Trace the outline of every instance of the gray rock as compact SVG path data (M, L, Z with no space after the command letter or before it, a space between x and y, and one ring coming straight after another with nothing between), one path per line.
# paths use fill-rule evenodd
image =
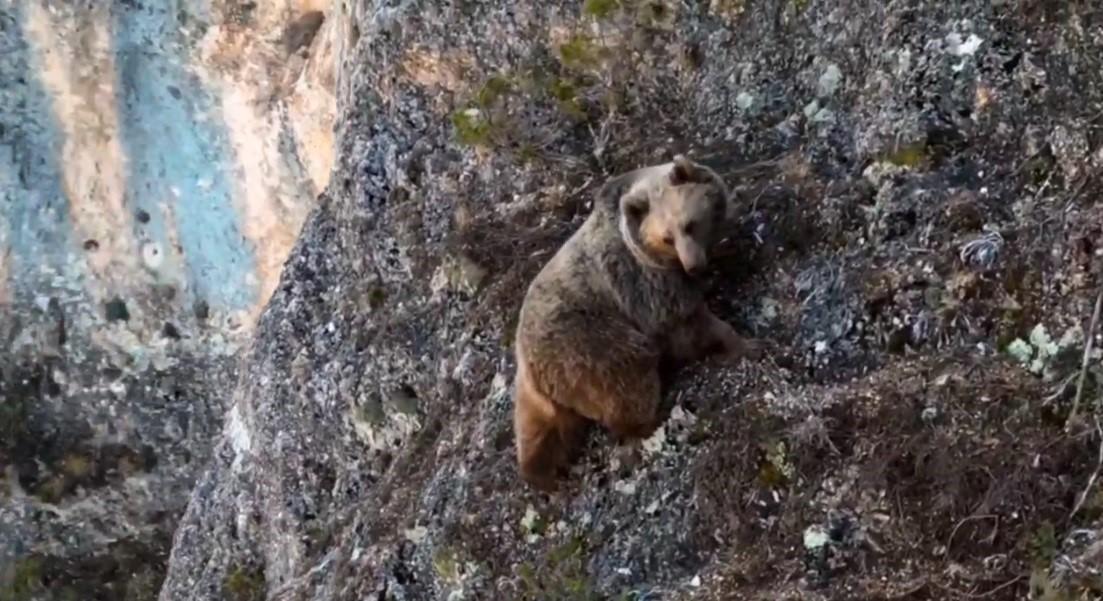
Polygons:
M1091 287L1057 289L1044 283L1072 277L1070 261L1026 262L1037 252L1073 256L1077 247L1039 225L1052 216L1040 207L1017 223L1003 210L1033 183L1018 174L1026 132L1080 112L1057 98L1074 91L1083 107L1103 100L1099 79L1087 75L1100 50L1034 52L1035 41L1073 36L1060 21L1023 11L997 18L981 5L778 2L722 14L681 6L672 20L631 11L579 16L575 2L462 5L378 2L338 15L361 33L343 62L342 138L334 182L304 230L258 329L230 424L178 530L161 599L219 599L238 570L260 570L269 599L523 599L595 592L699 599L819 595L894 596L913 587L982 591L1020 576L1027 560L1016 541L1068 512L1062 503L1089 476L1087 439L1062 438L1013 406L1043 393L1030 371L982 349L996 344L1005 293L1031 302L1034 311L1081 317ZM713 299L722 315L778 345L773 363L690 369L671 383L672 417L638 456L617 451L597 432L561 496L549 500L522 486L514 471L510 414L511 328L526 283L580 221L604 177L684 149L710 162L750 192L728 258L718 260ZM998 531L971 513L990 498L990 477L1029 492L986 508L1001 515ZM994 259L968 244L983 234L974 223L1017 232ZM813 93L831 97L831 118L804 132L799 118ZM1078 220L1057 220L1070 237L1103 219L1096 208L1077 204ZM1052 445L1051 461L1021 471L1008 460ZM840 67L805 71L807 57L846 57L847 87ZM801 541L811 525L829 542L805 557ZM477 285L457 265L461 255L480 267ZM484 127L461 117L475 107L495 125ZM602 19L603 38L587 38L592 19ZM550 89L531 85L533 74L551 74ZM747 89L757 90L754 114L745 111ZM761 297L771 298L770 320L759 316ZM873 189L861 170L879 163ZM690 44L702 61L679 62ZM386 299L366 308L374 290L386 290ZM924 407L939 407L937 420L923 420ZM935 399L926 379L943 382ZM968 583L951 582L948 565Z
M997 15L982 3L818 1L670 5L578 2L444 3L379 0L334 7L321 27L341 33L338 84L340 135L332 179L299 236L246 351L224 420L204 418L205 429L221 428L196 483L176 527L161 600L271 599L898 598L951 594L1025 596L1032 581L1072 597L1091 590L1099 545L1097 508L1067 517L1095 468L1099 442L1090 431L1068 435L1058 422L1068 410L1070 366L1044 382L1002 350L1044 318L1056 332L1085 321L1099 284L1090 267L1103 217L1097 180L1052 179L1044 196L1027 161L1050 147L1063 172L1089 173L1090 154L1058 150L1103 103L1099 45L1077 31L1095 26L1085 5L1024 5ZM759 363L693 366L671 379L663 428L636 449L618 449L596 430L559 495L550 499L523 486L515 472L511 426L512 330L526 283L585 216L597 188L610 175L684 151L711 164L741 189L741 204L709 284L716 312L772 345L771 357ZM72 549L61 543L62 526L41 531L27 519L39 507L14 487L0 534L21 559L29 545L66 559L94 554L99 531L120 532L137 522L97 524L133 505L115 504L78 523ZM163 358L119 329L111 357L142 365L97 394L119 399L161 376ZM184 432L182 411L155 404L145 419L115 420L110 406L98 428L134 423L132 440ZM69 398L50 391L51 362L10 381L59 417ZM13 328L25 346L56 356L60 329L45 303L35 328ZM166 541L150 536L147 545L111 549L119 572L142 573L131 559ZM202 362L169 376L228 393ZM33 586L49 580L25 562L20 572ZM133 475L113 485L121 494L143 483ZM754 89L754 112L740 109L740 95ZM68 562L46 564L47 577L67 573ZM103 408L103 401L76 396L77 405ZM820 90L828 59L839 67ZM998 250L981 228L1002 232ZM226 323L217 304L205 322ZM830 88L807 117L808 100ZM128 301L132 325L144 318ZM1063 123L1069 136L1048 136Z

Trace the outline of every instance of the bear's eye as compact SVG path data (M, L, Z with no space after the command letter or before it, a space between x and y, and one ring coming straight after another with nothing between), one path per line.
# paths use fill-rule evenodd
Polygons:
M626 209L628 216L636 220L642 219L648 213L648 207L646 203L638 202L627 203Z
M684 227L684 232L688 235L693 235L698 226L697 221L689 221Z

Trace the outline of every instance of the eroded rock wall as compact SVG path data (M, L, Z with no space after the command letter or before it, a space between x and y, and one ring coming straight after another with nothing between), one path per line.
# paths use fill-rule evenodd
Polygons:
M248 352L229 423L176 535L162 599L594 599L950 599L1099 594L1099 502L1090 482L1100 441L1087 420L1065 432L1089 324L1098 286L1103 15L1093 3L816 0L677 2L436 2L350 1L338 89L340 125L334 177L298 240ZM631 465L598 433L562 495L550 500L523 487L515 474L510 415L511 329L527 281L585 216L592 193L611 174L664 159L686 151L718 168L741 191L742 215L716 264L711 301L722 316L777 345L770 361L730 368L700 367L681 375L668 394L669 420ZM1089 383L1098 381L1099 353L1088 353Z
M104 599L147 599L156 594L164 572L170 538L200 469L208 462L237 378L237 359L279 277L280 269L318 192L327 185L332 159L336 51L328 2L58 2L37 0L0 5L0 428L0 599L29 599L49 595Z

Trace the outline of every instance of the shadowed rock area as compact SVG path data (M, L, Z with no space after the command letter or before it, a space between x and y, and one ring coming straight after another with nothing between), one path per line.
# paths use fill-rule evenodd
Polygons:
M1103 11L1094 2L809 0L416 2L340 2L325 19L338 41L338 138L333 175L303 227L246 351L222 430L175 533L160 600L382 600L1094 599L1103 593L1103 524L1100 329L1091 317L1101 288L1099 239L1103 224ZM679 151L713 166L739 189L740 216L712 264L710 306L740 330L773 342L768 359L735 367L695 367L677 375L666 394L667 421L632 461L596 429L564 492L552 498L524 488L515 472L510 398L512 329L526 284L586 215L594 192L611 174L666 160ZM47 575L32 570L13 579L39 598Z

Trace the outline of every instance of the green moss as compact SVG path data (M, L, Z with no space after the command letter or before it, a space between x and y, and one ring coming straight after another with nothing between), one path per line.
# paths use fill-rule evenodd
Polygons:
M588 36L581 34L575 34L566 42L558 47L558 51L561 63L566 67L576 69L591 69L599 66L606 55L605 51Z
M1032 534L1029 543L1029 551L1031 559L1036 566L1049 566L1057 555L1058 543L1054 526L1051 522L1047 521L1041 524Z
M432 558L432 564L439 580L449 583L456 583L459 579L459 563L455 551L450 548L446 547L437 551Z
M585 539L581 536L574 536L563 544L552 549L541 562L523 564L516 570L522 585L522 598L527 600L554 601L597 601L605 598L597 592L593 582L586 571Z
M377 287L371 290L368 295L368 301L369 305L372 310L377 310L381 308L386 300L387 296L386 292L383 288Z
M760 485L766 488L775 488L783 486L793 477L794 469L787 457L787 449L784 441L777 441L776 443L762 445L763 458L759 466L758 479Z
M1055 165L1055 160L1051 155L1043 154L1039 154L1027 160L1023 167L1023 171L1031 184L1036 186L1041 185L1048 179Z
M691 445L699 445L707 441L710 437L710 431L709 422L705 419L699 419L688 435L687 442Z
M265 583L263 574L258 570L238 566L228 573L223 584L224 593L229 601L261 601L265 596Z
M540 157L539 150L533 144L527 143L523 143L518 148L516 152L517 158L522 165L529 165L538 161Z
M23 403L19 400L11 398L0 401L0 468L3 468L4 464L20 447L19 443L23 440L23 432L26 416Z
M488 79L480 89L476 96L476 101L478 106L485 109L488 108L513 89L513 85L507 77L500 75L496 75Z
M469 146L490 146L492 128L490 123L481 111L468 109L457 111L452 114L451 119L458 140L461 144Z
M639 25L650 28L661 29L667 29L671 28L674 22L675 16L674 8L661 0L645 0L639 4L637 20Z
M94 459L86 456L75 453L70 453L63 458L61 467L63 472L67 475L78 480L85 478L90 475L94 467Z
M573 118L580 119L584 119L586 115L579 98L579 93L578 88L572 81L561 79L556 79L549 83L549 93L556 101L562 111Z
M549 93L556 99L564 102L569 101L573 101L577 98L578 92L577 87L571 82L567 80L557 79L551 82L549 86Z
M0 601L24 601L32 598L38 593L44 590L42 579L42 563L38 558L30 557L17 560L0 570Z
M610 17L616 10L620 8L620 4L619 0L585 0L583 7L583 13L596 19L601 20Z
M35 485L33 493L41 502L49 504L56 504L64 497L67 491L67 481L63 475L55 475Z
M925 164L929 158L925 143L919 142L896 148L885 156L884 160L894 165L909 168L916 168Z
M746 9L746 0L716 0L709 5L714 7L715 12L721 15L728 16L738 16L744 13Z

